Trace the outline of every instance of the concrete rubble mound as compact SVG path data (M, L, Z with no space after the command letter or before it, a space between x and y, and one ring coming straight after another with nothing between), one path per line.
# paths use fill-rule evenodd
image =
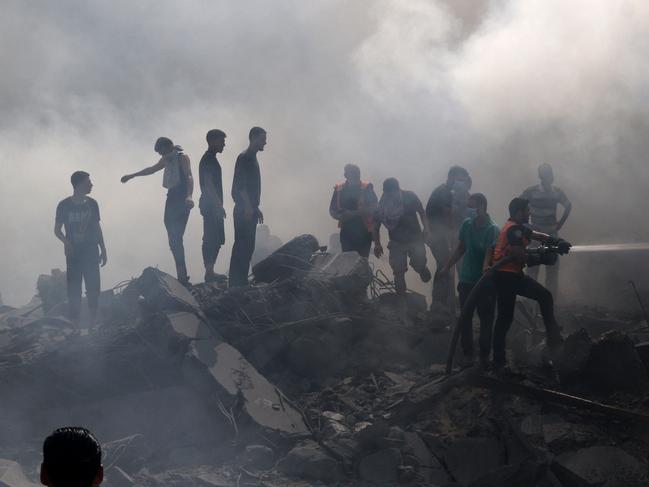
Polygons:
M225 279L186 288L168 274L149 266L140 276L101 294L99 328L79 331L65 317L65 277L59 270L38 278L38 295L23 308L0 307L0 486L20 487L37 485L42 439L54 428L68 424L84 424L103 441L106 487L218 486L482 486L561 487L647 485L649 449L649 330L633 312L569 307L556 310L566 338L562 351L548 353L539 317L521 300L509 343L512 370L500 375L474 366L444 374L452 324L447 310L428 309L425 297L410 291L404 300L395 295L389 282L357 253L324 253L315 237L302 234L254 266L250 286L229 288Z

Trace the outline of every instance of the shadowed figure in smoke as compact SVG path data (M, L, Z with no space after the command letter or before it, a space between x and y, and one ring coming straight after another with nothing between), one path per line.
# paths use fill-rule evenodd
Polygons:
M408 269L408 260L410 265L420 276L423 282L428 282L431 278L431 274L426 265L426 253L423 233L418 218L422 221L426 233L428 233L428 224L422 203L413 191L401 190L397 178L387 178L383 184L383 191L376 213L373 235L374 239L374 254L379 259L383 253L383 248L380 241L380 228L382 224L388 229L389 239L388 247L389 251L389 262L394 274L396 293L404 296L406 292L405 274Z
M208 130L206 138L209 147L199 162L199 181L201 192L199 203L200 212L203 218L203 230L202 253L205 269L204 282L212 282L216 277L214 268L221 246L225 243L224 220L226 216L223 204L222 169L216 155L222 152L225 146L226 133L217 129Z
M255 245L255 250L251 259L251 265L253 266L257 263L263 260L269 256L283 245L282 239L272 234L268 225L262 224L257 227Z
M443 276L438 272L449 260L451 253L451 246L459 223L463 222L466 217L466 207L465 202L468 198L468 191L471 186L471 180L467 170L459 166L452 166L449 171L446 182L436 188L431 194L426 206L426 214L429 224L430 232L427 237L427 242L435 259L437 270L433 284L432 295L433 305L439 304L454 310L454 285L455 279L454 272L450 272Z
M50 487L96 487L102 483L104 474L101 459L102 453L100 444L90 431L81 427L64 427L56 430L46 438L43 444L43 460L41 465L40 480L43 485Z
M182 148L174 144L169 138L159 137L154 145L154 149L161 157L157 163L138 172L121 177L121 182L125 183L136 177L147 176L163 170L163 187L168 189L164 213L164 223L167 231L170 248L175 262L178 280L187 286L189 282L186 265L183 239L190 212L194 205L192 198L193 190L193 179L189 157L182 152Z
M498 315L494 326L493 349L494 367L501 370L506 364L506 336L513 321L516 299L518 295L538 301L546 330L546 339L548 347L555 348L563 342L554 312L554 302L552 293L536 281L523 272L527 260L526 249L533 240L554 245L567 252L571 245L567 242L533 230L529 227L530 211L529 203L526 199L514 198L509 205L510 217L499 234L493 253L494 264L507 257L514 259L500 268L494 274L494 281L496 286Z
M233 214L235 234L231 257L229 272L229 286L233 287L247 285L250 262L255 249L255 242L257 225L264 222L263 214L260 209L261 187L261 176L257 153L264 150L267 138L267 132L262 127L252 127L249 132L249 144L247 149L238 156L235 166L231 195L235 203Z
M487 212L487 198L481 193L474 193L468 199L468 212L470 216L466 218L459 230L458 243L449 261L438 273L443 276L447 275L462 258L459 275L458 292L460 303L460 307L464 307L468 297L486 269L490 266L493 247L495 246L499 233L499 229ZM487 367L491 350L492 333L496 302L496 296L494 284L489 282L481 292L473 309L468 312L463 322L459 324L464 361L464 365L469 366L473 363L474 357L473 328L473 314L476 309L480 320L480 362L483 367Z
M377 203L377 198L371 183L361 180L361 170L356 164L347 164L344 169L345 182L337 183L331 198L329 212L332 218L337 219L340 230L340 246L343 252L356 251L363 257L369 257L372 241L373 216Z
M553 186L554 178L553 170L551 165L544 163L539 166L538 175L541 183L528 188L522 193L521 198L527 199L530 203L531 224L533 229L539 232L545 233L555 238L559 238L559 232L567 220L572 210L572 204L565 194L560 188ZM559 266L560 257L553 266L545 266L547 288L556 296L558 292ZM538 279L539 266L528 268L527 272L533 279ZM557 221L557 205L561 205L564 209L562 217Z
M71 175L71 183L73 187L73 195L61 201L57 206L54 230L56 237L63 242L66 260L67 292L70 318L79 326L82 290L82 280L85 284L89 314L89 320L88 327L92 329L95 325L100 291L100 274L99 263L103 266L107 263L107 255L100 223L100 215L98 203L87 195L91 192L93 185L87 172L77 171ZM62 228L66 229L64 234Z

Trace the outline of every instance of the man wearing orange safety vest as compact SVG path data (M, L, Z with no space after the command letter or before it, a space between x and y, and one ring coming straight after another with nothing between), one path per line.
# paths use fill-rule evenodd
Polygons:
M372 241L373 215L377 206L377 198L372 184L361 180L360 168L354 164L347 164L344 169L345 182L336 185L331 199L329 212L332 217L337 220L340 231L340 240L342 251L356 251L362 256L368 258Z
M506 366L506 336L514 318L515 302L518 295L533 299L539 303L546 331L546 341L549 348L554 349L563 342L554 313L554 305L552 293L531 277L524 274L523 270L527 262L526 247L534 240L569 249L570 244L564 240L554 238L546 234L534 231L529 227L530 209L528 200L521 198L514 198L509 205L510 218L502 228L495 246L493 256L493 264L507 257L512 257L511 261L499 268L493 275L498 295L497 302L498 314L495 324L493 336L493 349L494 369L501 370Z

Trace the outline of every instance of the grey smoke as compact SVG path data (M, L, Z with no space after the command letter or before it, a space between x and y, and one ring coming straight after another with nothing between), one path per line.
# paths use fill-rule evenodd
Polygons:
M68 174L79 168L91 172L109 250L109 265L103 275L105 287L139 272L144 266L158 264L167 271L172 268L161 219L164 195L157 175L121 186L119 176L156 160L152 148L155 138L164 134L186 148L196 172L207 128L222 128L229 134L222 160L227 191L236 154L244 147L249 126L261 125L268 129L269 145L260 157L265 186L262 205L272 232L286 239L297 233L312 232L325 243L336 226L326 213L330 193L346 162L357 162L376 185L393 174L425 200L452 163L464 164L472 172L475 190L486 192L494 218L502 223L509 198L535 182L538 162L552 162L560 184L576 206L565 235L576 242L647 240L648 127L649 43L649 5L636 0L425 1L369 0L274 1L98 2L30 2L4 1L0 27L3 75L0 79L0 142L2 166L0 217L3 232L0 287L5 302L18 305L32 295L36 274L64 265L61 247L52 234L55 203L69 193ZM201 277L201 220L195 210L185 239L191 276ZM226 248L219 269L225 272L232 235L229 219Z

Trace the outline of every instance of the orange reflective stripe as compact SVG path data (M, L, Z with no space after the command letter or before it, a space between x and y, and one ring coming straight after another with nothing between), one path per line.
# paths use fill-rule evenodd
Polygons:
M493 254L493 262L496 263L505 257L510 253L511 247L507 239L507 235L510 228L518 224L512 220L508 220L503 227L498 237L496 245ZM501 271L518 273L523 271L524 264L520 262L511 262L498 269ZM524 239L524 244L526 247L529 243L528 239Z

